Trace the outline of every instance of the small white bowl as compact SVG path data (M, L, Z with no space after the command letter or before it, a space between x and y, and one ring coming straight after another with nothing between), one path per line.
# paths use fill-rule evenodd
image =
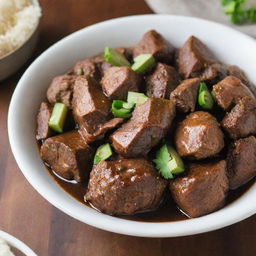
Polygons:
M53 77L63 73L71 67L77 60L98 54L106 46L116 47L136 44L143 34L150 29L155 29L161 33L176 47L180 47L191 34L195 35L206 43L219 59L227 63L238 65L247 72L250 79L256 83L256 42L252 38L234 30L219 24L196 18L166 15L140 15L114 19L85 28L63 39L48 49L32 63L19 82L14 93L10 106L8 120L8 129L10 142L13 153L22 172L31 184L46 200L67 214L87 224L106 230L123 234L148 237L170 237L196 234L217 229L242 220L256 213L256 185L252 186L242 197L218 211L202 217L175 222L149 223L127 220L102 214L78 202L58 186L48 173L39 155L37 144L35 138L36 116L40 103L45 98L48 85Z
M38 37L38 27L40 19L38 19L38 22L31 34L25 42L18 48L4 56L0 58L0 81L1 81L7 78L19 70L26 62L32 55L34 50L35 49ZM40 5L39 4L38 0L31 0L32 4L36 5Z
M17 249L21 252L26 256L37 256L30 248L21 241L16 238L13 236L7 233L0 230L0 238L6 241L7 243L11 248L11 249L13 248Z

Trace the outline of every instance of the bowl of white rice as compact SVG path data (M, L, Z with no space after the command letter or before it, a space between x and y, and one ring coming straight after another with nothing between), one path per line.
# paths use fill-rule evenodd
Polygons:
M38 26L41 15L41 9L39 5L38 0L0 0L0 81L3 80L16 72L31 56L35 48L38 36Z

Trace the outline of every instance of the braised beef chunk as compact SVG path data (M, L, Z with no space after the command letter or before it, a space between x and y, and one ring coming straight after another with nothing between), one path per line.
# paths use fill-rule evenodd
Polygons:
M197 98L198 91L198 87L200 82L200 79L196 78L190 78L192 79L187 79L183 81L182 82L170 95L170 99L174 101L178 110L179 110L186 113L187 112L193 112L195 109Z
M233 76L236 77L242 81L242 83L246 85L247 86L251 85L250 84L250 82L246 76L243 70L239 68L239 67L235 65L232 65L228 67L228 74L229 76Z
M77 63L77 69L73 71L78 73L77 74L88 76L93 78L99 81L103 76L105 73L112 65L104 60L103 54L102 53L100 54L85 60L81 61ZM88 66L87 72L81 72L81 68L78 66L81 66L84 62L85 64L85 68L87 63ZM90 65L91 67L91 69L89 69ZM91 64L88 63L89 61ZM90 71L91 70L91 73Z
M138 92L141 80L140 76L134 71L130 68L125 66L120 66L122 67L113 67L109 68L103 77L101 82L103 90L107 96L113 98L111 99L115 99L126 100L127 98L128 91L131 91Z
M173 119L175 115L175 105L170 101L165 99L157 98L149 98L144 104L137 106L133 113L132 118L120 128L112 134L111 138L113 146L116 152L125 157L135 157L147 154L153 147L157 145L160 141L166 134L171 125Z
M224 79L215 85L213 86L213 90L217 104L225 110L229 110L232 106L234 104L238 103L239 99L240 99L247 96L253 98L254 98L253 94L252 93L241 81L241 80L233 76L229 76Z
M74 83L76 79L76 76L70 75L64 75L56 77L55 77L51 83L47 91L47 98L50 103L53 104L57 102L61 102L70 107L71 106L73 90Z
M90 177L88 188L85 199L102 212L112 215L128 215L133 214L139 211L154 209L159 206L165 189L167 184L165 180L161 179L154 167L150 162L142 158L140 159L122 159L114 161L102 161L93 167Z
M252 82L250 82L243 70L238 67L239 66L231 65L233 66L229 66L228 70L228 74L231 76L237 77L237 78L241 80L243 84L244 84L251 90L255 97L256 93L256 88Z
M77 131L73 131L49 138L44 142L41 148L41 158L60 176L68 180L76 180L77 182L81 182L87 179L92 165L92 161L94 152L90 146L85 143L85 142Z
M223 79L227 76L227 69L226 65L219 63L214 63L209 66L202 72L200 76L200 80L212 84L216 83Z
M109 115L111 106L111 102L103 93L96 82L96 81L87 77L81 76L76 81L74 87L73 100L72 104L73 108L73 114L75 120L79 126L85 133L94 134L101 125L105 123L109 120ZM82 134L86 140L86 135L82 132Z
M179 51L178 60L179 73L185 77L186 78L192 77L196 77L201 74L202 71L207 67L212 64L217 62L212 52L208 49L206 45L197 38L193 36L191 36L185 43Z
M237 140L230 146L227 159L227 165L229 180L229 185L231 189L235 189L239 187L247 182L251 179L256 176L256 138L253 136L251 136L246 138Z
M182 157L187 157L193 159L203 159L209 157L213 157L221 151L224 146L224 136L215 117L207 112L202 111L198 111L190 114L178 125L175 136L175 141L178 152Z
M37 117L37 130L36 139L39 140L45 139L51 136L51 130L49 127L48 123L51 116L52 110L52 108L49 103L45 102L42 102L40 106L39 111Z
M75 65L73 69L73 72L77 75L82 75L87 76L93 78L97 80L100 78L100 71L98 67L94 57L93 58L89 58L84 60L78 61Z
M88 133L88 131L84 125L80 126L79 133L80 131L80 133L86 141L87 143L91 143L97 140L103 139L106 133L119 127L124 121L124 119L122 118L114 118L101 125L96 129L94 133Z
M151 75L147 77L146 82L146 86L147 96L153 98L164 98L169 99L170 95L171 92L175 89L179 82L179 75L176 70L172 67L168 65L160 63L158 63L154 71Z
M172 61L174 52L174 47L162 37L159 33L154 30L150 30L144 34L142 38L139 42L134 48L133 53L134 57L135 57L141 54L152 54L157 60L158 61L168 62Z
M228 192L228 181L226 173L226 161L222 160L223 161L208 163L198 163L190 164L188 168L188 172L185 176L177 178L170 182L170 190L173 197L180 209L181 209L188 215L193 218L201 216L212 212L219 209L224 205L227 192Z
M228 113L225 116L222 122L222 124L223 128L227 131L230 137L235 139L243 137L246 137L250 135L256 134L256 100L249 97L245 97L241 99L240 99L233 109Z

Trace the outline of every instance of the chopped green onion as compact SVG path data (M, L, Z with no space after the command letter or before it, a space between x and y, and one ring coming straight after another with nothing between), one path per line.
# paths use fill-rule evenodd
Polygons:
M107 144L104 144L98 147L98 148L95 154L94 160L94 164L100 163L99 162L107 159L112 155L112 151L111 147L109 143L105 143Z
M132 103L138 105L144 104L148 99L148 98L145 94L141 93L133 92L128 92L128 96L127 99L128 103Z
M153 55L149 54L141 54L134 58L134 63L131 68L136 72L140 74L144 74L147 70L151 69L155 64L156 63L154 58Z
M203 81L199 86L198 101L199 106L206 110L209 110L213 108L214 102L213 98L206 85Z
M231 14L235 12L237 5L237 3L235 2L228 2L230 3L226 4L225 9L225 14Z
M123 108L128 109L133 109L135 107L135 103L130 103L127 102L123 103Z
M111 107L112 112L115 117L128 118L130 118L132 114L131 113L133 109L133 107L130 107L131 105L128 106L131 108L127 108L128 107L127 105L128 103L124 101L120 100L114 100L112 103L112 109ZM126 106L126 109L125 107Z
M199 95L202 91L206 91L204 90L208 91L208 88L205 82L201 82L199 85Z
M180 174L185 171L185 168L183 162L181 158L175 150L175 149L170 146L166 144L164 144L156 153L156 157L157 158L152 161L156 164L156 167L160 173L163 178L167 179L171 179L175 177L173 176Z
M168 164L169 168L170 169L172 174L177 175L185 171L184 165L182 160L180 156L178 154L175 149L170 146L168 148L169 153L171 157L171 159Z
M50 128L59 133L62 133L64 125L68 110L68 108L65 104L61 103L55 103L50 119L48 124Z
M106 47L104 51L104 60L108 62L114 66L128 66L130 67L131 65L124 55L118 51L108 47Z
M78 75L84 75L84 71L81 67L80 69L75 70L76 75L80 76Z
M225 14L229 15L230 17L231 22L235 24L242 24L248 22L256 22L256 4L251 4L251 6L249 7L247 6L250 5L250 1L248 5L248 1L248 0L222 0L221 3L224 8Z

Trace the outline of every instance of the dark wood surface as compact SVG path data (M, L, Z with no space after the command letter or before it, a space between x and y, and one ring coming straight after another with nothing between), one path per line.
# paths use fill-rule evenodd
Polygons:
M140 256L144 255L149 256L159 255L164 256L170 255L175 256L223 256L256 256L256 216L226 228L216 231L204 234L187 237L159 239L138 238L115 234L94 228L75 220L56 209L41 197L29 184L23 176L17 166L10 149L7 133L7 115L9 103L14 89L25 68L18 73L0 84L0 228L18 237L30 246L39 256L79 256L83 255L94 256ZM116 17L138 14L152 13L142 0L41 0L43 11L43 16L41 24L41 37L34 57L58 40L74 31L97 22Z

